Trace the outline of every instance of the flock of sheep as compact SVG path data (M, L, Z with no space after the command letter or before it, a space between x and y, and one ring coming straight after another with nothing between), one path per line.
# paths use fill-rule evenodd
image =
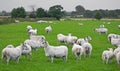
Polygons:
M54 58L61 58L66 61L67 61L68 57L68 47L64 45L56 46L49 45L48 41L46 41L45 36L41 35L38 36L37 33L37 29L33 29L29 24L27 27L27 31L30 38L25 40L24 43L16 47L15 47L12 45L11 44L6 46L2 51L2 61L3 63L5 59L8 65L10 60L15 60L16 63L20 62L19 61L19 59L21 55L25 55L25 56L29 55L30 59L32 59L32 49L37 50L39 48L44 47L45 55L46 56L50 57L50 61L53 62L54 60ZM57 38L58 42L68 44L72 46L72 49L71 50L74 55L76 60L81 59L81 57L84 53L84 57L89 57L91 54L92 50L92 46L90 42L88 42L92 40L93 39L89 36L88 36L84 38L79 38L75 36L73 36L70 32L68 35L60 34L62 33L58 34L57 33ZM112 48L108 48L110 49L108 50L103 51L102 58L103 62L106 61L106 65L108 63L110 59L112 59L115 55L118 64L120 64L120 35L114 34L109 34L108 37L109 42L117 47L113 52L113 49ZM95 31L101 34L102 33L103 33L107 34L108 30L108 29L103 26L105 25L100 25L100 28L95 28ZM53 27L49 26L45 28L46 33L49 34L51 31L52 33L52 28Z
M108 40L111 44L115 46L116 47L113 51L113 48L109 48L108 50L103 51L102 56L103 64L105 62L107 65L113 58L114 57L115 57L118 65L119 63L120 65L120 35L116 34L109 34L108 36Z

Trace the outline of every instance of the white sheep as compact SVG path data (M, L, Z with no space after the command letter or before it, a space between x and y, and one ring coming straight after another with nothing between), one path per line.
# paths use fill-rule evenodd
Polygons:
M77 37L75 36L71 36L71 34L68 34L67 39L67 43L69 44L73 44L77 42Z
M41 35L31 35L30 38L30 40L41 41L41 42L45 40L45 36Z
M30 29L28 32L29 37L30 36L33 35L37 35L37 29Z
M32 40L28 39L23 42L29 45L30 46L31 46L32 49L36 50L41 47L43 47L42 42L44 41L36 40Z
M62 59L67 61L68 52L68 48L65 46L50 46L48 42L43 42L45 53L45 55L50 57L51 62L53 63L54 57L59 58L64 58Z
M83 52L83 50L82 46L78 45L79 44L74 44L72 48L72 51L75 56L76 59L78 60L80 56L80 60Z
M108 41L111 42L111 38L117 38L117 34L111 33L112 34L108 34Z
M67 36L66 36L62 34L58 34L57 37L58 41L61 42L66 42L67 40Z
M103 64L105 61L107 65L110 59L111 60L114 56L113 49L112 48L108 48L110 49L108 50L103 51L102 56Z
M82 45L82 44L90 41L91 40L93 39L89 36L88 36L84 38L80 38L76 40L78 41L76 43L80 45Z
M53 27L49 26L45 28L46 33L49 34L51 31L52 33L52 28Z
M27 31L31 30L32 28L32 26L28 25L27 27Z
M19 61L19 59L22 53L23 48L24 50L24 45L22 43L19 47L18 45L15 49L14 47L10 48L8 47L9 48L4 48L2 51L2 62L3 62L5 58L7 62L8 65L9 61L10 59L11 61L11 59L16 61L17 64Z
M24 43L24 49L22 51L22 55L25 55L27 57L28 54L29 56L31 61L32 57L32 50L30 46L28 44Z
M95 28L95 30L94 31L99 33L99 34L103 33L107 34L108 30L107 28Z
M84 55L86 57L90 56L92 51L92 45L90 43L86 42L87 43L82 44Z
M111 44L117 47L120 46L120 38L113 38L115 37L111 38Z

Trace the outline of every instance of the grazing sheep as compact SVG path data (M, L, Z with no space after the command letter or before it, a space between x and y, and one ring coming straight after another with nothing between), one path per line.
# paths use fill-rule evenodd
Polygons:
M16 61L17 64L19 61L19 59L22 53L23 48L24 50L24 45L22 43L19 47L18 45L15 49L14 47L11 48L7 47L9 48L4 48L2 51L2 62L3 62L5 58L8 65L9 64L9 60L11 60L11 59Z
M91 40L93 39L89 36L88 36L84 38L79 38L76 43L80 45L82 45L82 44L90 41Z
M72 48L72 51L75 56L75 57L78 61L79 57L79 55L81 60L81 56L83 51L82 46L75 44L74 44Z
M41 42L45 40L45 36L41 35L37 36L35 35L31 35L30 38L30 40L41 41Z
M68 34L67 38L67 42L68 44L72 44L72 45L77 42L77 37L75 36L71 36L71 34Z
M58 34L57 37L58 41L61 42L66 42L67 40L67 36L66 36L62 34Z
M15 20L16 24L17 23L21 22L19 20Z
M54 57L59 58L64 58L62 59L67 61L68 52L68 48L65 46L50 46L48 42L43 42L45 53L45 55L50 57L51 62L53 63Z
M112 33L108 35L108 41L111 42L111 38L116 38L117 36L118 35Z
M91 44L87 42L87 43L82 44L84 55L86 57L90 56L92 51L92 45Z
M32 28L29 24L27 27L27 31L31 30Z
M120 38L113 38L115 37L111 38L111 44L117 47L120 46Z
M29 37L30 36L33 35L37 35L37 29L30 29L28 32Z
M108 48L110 49L108 50L103 51L102 56L103 64L105 61L107 65L110 59L111 61L114 56L113 49L112 48Z
M95 28L94 31L99 33L99 34L103 33L107 34L108 30L107 28Z
M49 26L45 28L46 33L48 34L52 31L52 27L50 26Z
M27 57L28 54L29 56L31 61L32 57L32 52L31 48L28 44L24 43L24 47L25 46L23 50L22 51L22 55L25 55Z
M78 23L79 26L83 26L83 23Z
M31 46L32 49L36 50L41 47L43 47L42 42L44 41L37 40L39 41L35 40L30 40L28 39L23 42L29 45L30 46Z

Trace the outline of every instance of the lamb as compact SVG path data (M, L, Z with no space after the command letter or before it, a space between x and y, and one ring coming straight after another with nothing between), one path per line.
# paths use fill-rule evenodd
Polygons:
M27 27L27 31L31 30L32 28L29 24Z
M90 43L86 42L87 43L82 44L84 55L85 57L89 57L91 55L92 49L92 45Z
M68 48L65 46L52 46L48 44L50 43L46 42L43 42L45 53L45 55L50 57L51 62L53 63L54 57L59 58L64 58L62 59L67 61L68 52Z
M30 29L28 32L29 37L31 35L37 35L37 29Z
M99 34L103 33L107 34L108 30L107 28L95 28L95 30L94 31L99 33Z
M8 65L9 63L9 62L11 59L16 61L17 64L19 61L19 59L22 53L23 48L24 50L24 45L22 43L21 45L16 47L17 48L12 47L12 48L7 47L9 48L4 48L2 51L2 61L3 63L5 58L7 63Z
M49 26L45 28L46 33L49 34L51 31L52 33L52 28L53 27Z
M43 47L42 42L44 41L37 40L39 41L35 40L32 40L28 39L23 42L29 45L30 46L31 46L32 49L36 50L40 47Z
M74 44L72 48L72 51L75 56L76 60L80 59L79 58L79 55L81 60L81 56L83 51L82 46L78 45L79 44Z
M108 50L103 51L102 56L103 64L105 61L107 65L110 59L111 61L114 56L113 49L112 48L108 48L110 49Z

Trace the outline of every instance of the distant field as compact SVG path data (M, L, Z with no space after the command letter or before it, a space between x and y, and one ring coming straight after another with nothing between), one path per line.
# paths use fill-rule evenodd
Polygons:
M38 35L44 35L51 46L52 45L64 45L68 46L69 51L68 58L68 62L65 62L61 59L54 59L54 63L52 63L50 62L48 57L45 56L44 50L43 48L39 48L38 51L32 51L32 58L31 62L28 57L26 60L24 56L23 55L20 59L19 63L17 64L15 64L12 60L8 66L6 63L3 64L0 62L0 71L39 71L37 70L42 71L120 71L120 67L116 62L115 58L114 58L112 63L108 64L103 64L101 58L102 51L110 47L111 47L115 48L108 42L107 37L107 36L109 33L113 33L120 34L120 28L119 30L117 26L120 25L120 20L104 20L100 21L92 20L78 20L74 21L53 21L53 23L43 23L39 24L36 22L22 22L15 24L4 25L0 25L0 61L1 61L1 50L9 44L14 44L12 45L17 46L24 42L26 39L30 39L29 38L27 34L26 27L27 25L31 25L33 28L37 28L38 30ZM68 33L72 33L72 35L76 36L79 38L83 38L87 36L91 36L92 37L92 41L89 42L93 45L93 50L91 56L92 57L86 58L83 55L81 60L76 61L73 54L71 50L72 46L62 43L61 44L57 42L57 38L56 35L58 34L61 33L65 35L68 35ZM99 35L98 33L93 31L93 30L101 25L99 24L103 24L104 21L104 24L107 29L108 27L108 34L106 35L104 34ZM49 25L51 25L53 29L53 30L50 34L46 34L44 28ZM83 26L79 26L79 23L83 23ZM106 23L110 22L112 23L108 24Z

